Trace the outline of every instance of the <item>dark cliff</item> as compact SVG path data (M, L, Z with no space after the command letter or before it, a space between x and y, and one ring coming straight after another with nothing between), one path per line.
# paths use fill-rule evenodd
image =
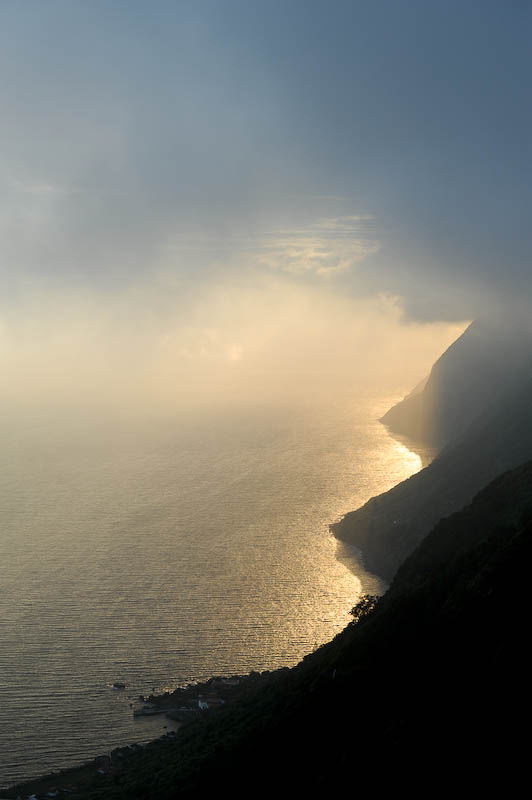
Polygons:
M441 518L461 508L485 485L499 474L532 458L532 378L517 391L500 402L480 417L456 443L447 447L429 466L384 494L373 498L360 509L348 514L331 528L338 537L361 549L367 568L390 581L400 565Z
M531 604L528 586L532 539L532 447L532 380L528 344L524 337L504 368L485 362L472 377L478 345L479 326L472 326L439 361L421 394L439 390L444 446L432 465L334 525L336 534L361 548L369 568L393 581L386 594L334 639L291 669L254 677L244 689L239 701L188 724L176 738L146 746L69 796L82 800L140 798L199 798L223 791L234 797L319 794L402 791L427 797L446 784L449 791L470 791L474 796L501 781L506 794L513 794L528 775L527 741L520 730L530 711L529 673L532 666L528 638ZM5 796L21 795L30 786L15 788ZM443 375L453 388L445 396Z
M493 481L467 508L441 521L399 570L389 590L374 608L293 669L269 677L238 704L184 729L174 742L156 743L143 749L121 769L98 781L80 798L144 798L205 797L224 790L234 797L256 795L331 796L331 792L406 790L428 796L443 785L475 793L501 779L509 794L528 773L528 761L520 721L527 719L530 708L529 675L532 664L528 644L530 605L528 575L532 544L532 462Z
M532 334L527 324L521 321L495 320L475 320L435 363L427 379L402 401L390 409L381 420L395 436L404 436L438 450L458 439L485 409L495 404L507 394L509 388L517 385L532 356Z
M440 445L440 453L428 467L385 493L372 499L361 508L348 514L331 528L336 536L360 548L368 569L390 580L400 565L426 535L439 519L463 507L481 488L498 475L532 458L532 343L527 326L499 323L474 322L436 363L424 388L392 409L384 418L392 429Z

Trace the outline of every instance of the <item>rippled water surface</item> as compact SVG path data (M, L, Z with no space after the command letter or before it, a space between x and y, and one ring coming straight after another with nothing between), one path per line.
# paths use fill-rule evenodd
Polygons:
M351 550L330 537L328 523L419 469L419 459L388 436L376 419L390 405L390 398L362 398L321 408L261 409L188 415L164 423L91 421L66 417L59 422L35 418L22 424L6 420L2 424L0 607L0 786L79 762L124 743L147 740L163 733L164 718L134 720L131 708L139 694L212 676L289 666L344 627L360 591L377 591L378 582L362 570ZM127 681L127 691L112 691L114 681Z

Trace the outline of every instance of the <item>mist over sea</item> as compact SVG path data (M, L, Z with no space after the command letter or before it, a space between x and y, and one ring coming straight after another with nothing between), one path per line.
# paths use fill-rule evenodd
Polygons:
M421 468L420 459L390 437L377 419L397 398L360 396L318 405L186 413L164 421L105 419L96 415L59 415L55 422L46 417L5 418L0 427L3 443L0 476L0 786L83 761L127 743L155 738L173 725L164 718L133 719L133 710L139 695L210 677L293 665L344 627L361 592L378 592L380 581L364 572L353 551L330 536L328 524ZM126 691L113 691L115 681L126 681Z

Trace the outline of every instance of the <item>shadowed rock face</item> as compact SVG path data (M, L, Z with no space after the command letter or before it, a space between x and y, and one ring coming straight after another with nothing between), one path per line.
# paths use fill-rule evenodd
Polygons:
M523 359L511 382L478 409L474 420L446 446L430 466L335 525L335 532L363 549L369 566L389 578L396 574L389 590L374 609L294 668L263 676L243 691L240 701L203 721L195 721L173 739L141 748L112 775L92 779L90 786L71 795L80 800L142 798L206 797L225 788L234 797L247 797L258 788L270 796L351 795L368 787L372 793L407 788L416 796L430 796L433 785L449 781L450 795L466 785L475 797L502 778L507 795L529 778L529 747L521 726L530 714L530 615L529 566L532 553L532 460L509 473L504 470L532 458L532 376ZM495 476L499 476L466 505Z
M390 581L400 565L441 518L463 507L487 483L506 470L517 466L532 457L532 348L528 333L475 322L437 362L423 391L391 410L384 420L394 416L402 431L422 438L427 429L429 405L441 448L440 454L429 466L388 492L372 499L360 509L349 514L332 528L335 535L361 549L368 568ZM416 429L407 425L417 406L420 416Z
M125 800L131 798L202 798L227 789L231 797L267 796L308 797L354 796L367 789L376 796L408 787L410 796L431 797L433 784L449 781L450 795L455 796L457 787L471 786L471 796L476 797L497 778L503 778L506 797L529 776L528 741L521 724L530 714L530 614L529 565L532 552L532 462L504 475L483 490L468 507L439 523L399 570L388 592L368 614L364 613L333 640L305 658L297 667L260 677L235 705L189 725L174 740L140 748L114 772L72 796L80 800Z
M427 380L402 401L390 409L381 420L396 435L405 436L439 450L459 438L482 412L502 398L520 382L532 357L532 334L526 324L514 324L512 320L477 320L471 324L458 340L442 355L434 365Z

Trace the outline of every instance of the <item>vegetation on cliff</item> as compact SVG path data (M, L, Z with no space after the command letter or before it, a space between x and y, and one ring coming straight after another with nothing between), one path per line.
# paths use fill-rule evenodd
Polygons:
M234 797L256 792L332 792L372 784L374 791L401 785L410 788L427 780L468 780L477 785L503 772L508 786L522 770L523 742L518 722L528 711L530 658L527 637L530 613L528 569L532 546L532 466L531 462L494 480L467 508L441 521L398 572L386 595L376 603L367 597L346 629L335 639L304 659L295 669L265 675L235 704L185 728L172 740L157 742L136 752L123 767L97 781L77 796L96 798L152 798L201 797L212 791L229 790Z
M368 569L390 581L398 568L439 520L469 503L474 495L498 475L532 458L532 346L524 336L520 339L519 354L508 359L507 372L513 376L512 381L485 389L482 399L475 391L484 383L479 377L452 383L453 391L448 387L440 396L440 405L447 403L444 397L452 395L454 408L461 404L468 408L474 398L475 419L470 421L471 409L463 416L449 443L428 467L381 495L372 499L361 508L348 514L332 528L336 536L360 548ZM468 358L462 358L464 334L461 347L447 351L445 355L447 363L445 374L476 372L469 358L469 350L477 351L480 346L475 338L475 347L467 347ZM506 351L508 343L509 334L499 346L499 351ZM465 389L465 384L477 387L471 396ZM481 365L478 370L481 377L487 374ZM466 417L469 421L465 430L461 428ZM487 353L493 350L483 341ZM493 379L495 367L490 372Z

